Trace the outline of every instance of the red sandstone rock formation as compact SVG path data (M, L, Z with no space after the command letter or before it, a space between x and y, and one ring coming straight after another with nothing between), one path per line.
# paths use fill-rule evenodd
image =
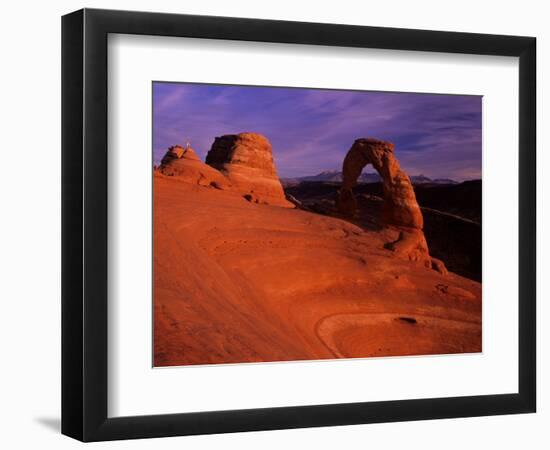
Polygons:
M216 138L206 158L206 163L224 174L230 181L234 189L239 190L247 200L257 203L262 203L286 207L294 207L291 203L287 201L280 181L278 177L273 158L271 145L268 139L261 134L253 133L241 133L234 135L226 135Z
M352 191L364 167L371 163L380 175L383 182L385 206L384 205L385 218L388 223L393 225L421 229L423 228L423 218L415 196L413 188L409 178L401 168L393 153L394 147L392 143L371 138L366 139L362 138L356 140L344 159L343 168L343 182L339 204L339 208L342 212L353 215L357 207Z
M343 181L337 204L338 210L347 215L355 215L357 204L352 189L356 184L357 180L363 169L367 164L372 164L382 178L384 194L384 219L387 224L398 228L400 232L397 241L385 244L387 248L407 258L445 274L447 272L442 262L430 257L427 243L423 231L423 217L415 195L413 187L407 174L401 169L398 161L394 155L394 147L392 143L372 138L362 138L356 140L347 154L343 163Z
M177 145L169 148L157 170L164 175L173 176L177 176L183 181L204 186L211 186L220 189L226 189L230 188L230 182L223 174L201 161L192 148L189 147L185 148Z
M267 207L246 202L238 192L205 188L157 173L154 178L154 366L324 359L480 352L482 348L482 293L481 284L452 273L444 278L438 273L413 263L393 252L379 250L386 242L399 234L396 229L375 230L362 228L340 219L298 209Z

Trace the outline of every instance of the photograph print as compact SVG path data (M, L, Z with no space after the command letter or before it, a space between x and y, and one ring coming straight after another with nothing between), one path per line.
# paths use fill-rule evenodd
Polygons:
M482 179L482 96L205 84L158 81L152 83L153 257L153 363L155 367L384 357L478 353L482 351L482 255L481 251Z

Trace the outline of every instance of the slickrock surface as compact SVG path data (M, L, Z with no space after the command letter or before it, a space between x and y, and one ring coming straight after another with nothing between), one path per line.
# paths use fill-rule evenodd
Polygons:
M338 358L400 355L481 352L481 284L451 273L446 276L402 257L387 247L388 243L399 241L400 228L365 229L343 220L306 211L252 203L244 199L240 191L214 189L194 183L180 182L177 176L167 176L159 169L154 176L154 360L156 366Z
M287 201L274 164L271 144L265 136L255 133L241 133L233 135L226 135L216 138L206 158L206 163L222 172L230 181L234 188L240 191L251 202L282 206L291 208L295 206Z
M422 230L423 226L423 217L419 206L417 202L412 184L408 176L401 168L394 154L394 145L389 142L371 138L360 138L355 141L345 158L343 164L343 180L337 204L338 209L344 214L355 216L357 209L357 202L353 193L353 188L356 184L359 176L366 165L371 164L381 176L384 190L384 218L387 225L394 226L400 230L399 237L395 242L388 244L387 248L408 259L419 263L427 267L431 267L444 274L448 273L443 263L430 257L427 243Z

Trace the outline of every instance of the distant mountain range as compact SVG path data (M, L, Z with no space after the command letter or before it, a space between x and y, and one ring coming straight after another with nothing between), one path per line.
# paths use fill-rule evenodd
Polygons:
M290 186L298 184L302 182L342 182L342 171L333 170L331 171L324 171L316 175L293 178L282 178L281 181L285 186ZM452 184L458 184L457 181L450 179L432 179L421 174L419 175L415 175L410 177L412 184L443 184L447 185ZM381 181L381 177L376 173L362 173L358 179L358 183L376 183Z

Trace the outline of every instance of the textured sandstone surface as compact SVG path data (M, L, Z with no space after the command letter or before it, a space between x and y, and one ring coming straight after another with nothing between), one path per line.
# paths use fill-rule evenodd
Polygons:
M412 184L408 176L401 168L397 159L394 154L394 145L389 142L373 138L360 138L355 141L345 158L343 164L343 181L337 204L339 211L350 216L356 215L357 205L353 190L359 176L366 165L371 164L380 175L382 179L384 194L384 219L387 225L397 227L400 231L398 239L394 242L386 244L387 248L408 259L434 269L444 274L448 273L443 263L430 257L428 246L423 231L423 215L417 202Z
M226 135L216 138L206 158L206 163L224 174L230 181L234 188L240 191L251 202L282 206L290 208L294 206L285 199L285 195L277 173L273 157L271 144L267 138L261 134L248 132L232 135Z
M446 276L400 256L398 243L395 250L387 248L388 242L400 241L400 228L364 229L345 220L300 210L246 202L239 191L208 189L194 183L185 183L156 171L154 178L154 359L156 366L338 358L400 355L481 352L481 284L451 273Z

